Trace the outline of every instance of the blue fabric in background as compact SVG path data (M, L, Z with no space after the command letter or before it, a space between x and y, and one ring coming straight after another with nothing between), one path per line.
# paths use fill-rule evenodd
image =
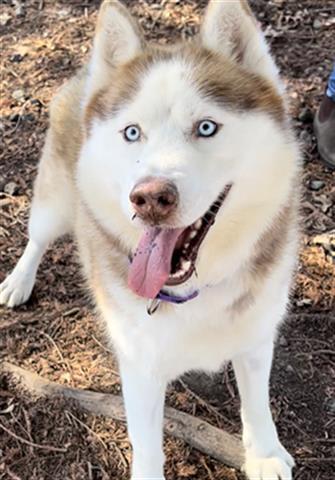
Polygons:
M326 92L328 97L333 98L331 99L335 101L335 63L331 74L329 78L327 90Z

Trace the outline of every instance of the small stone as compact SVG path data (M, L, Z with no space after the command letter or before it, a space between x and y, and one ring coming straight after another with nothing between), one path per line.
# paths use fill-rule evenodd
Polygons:
M290 373L293 373L294 371L294 367L293 369L292 365L288 364L286 367L286 371Z
M13 0L14 6L16 7L15 10L15 14L18 18L19 17L25 16L25 12L24 7L20 0Z
M303 142L305 142L310 136L310 135L306 130L302 130L299 136L299 139Z
M0 177L0 191L4 191L4 189L6 182L5 177L1 176Z
M15 9L15 15L18 17L23 17L25 16L25 12L22 6L21 6Z
M318 191L322 189L325 185L325 182L320 180L311 180L309 186L310 189L314 191Z
M328 256L329 254L331 258L335 258L335 230L329 232L322 234L317 235L313 237L310 241L311 246L312 245L321 246Z
M312 111L307 107L306 107L302 109L298 117L299 120L303 123L310 123L313 121L314 117L314 115Z
M20 117L21 116L17 113L10 115L9 120L14 123L18 122L18 121Z
M10 57L10 61L14 63L19 63L23 60L23 56L21 54L17 53L18 54L15 54Z
M314 198L316 204L320 205L321 211L326 214L332 206L332 202L328 195L322 194L321 194Z
M299 307L310 306L312 304L312 300L309 298L302 298L302 299L297 301L296 304Z
M43 105L39 99L32 99L30 103L31 103L32 107L34 107L33 109L39 113L40 113L43 107Z
M9 22L11 18L11 16L7 13L6 12L0 15L0 25L2 26L6 26Z
M12 97L16 100L19 101L23 101L25 98L25 93L23 89L17 89L12 93Z
M59 11L57 12L59 16L64 18L65 17L69 16L71 12L70 9L66 8L62 8L64 9L57 10Z
M318 19L316 18L313 22L313 27L314 29L318 29L322 28L322 22Z
M279 345L283 347L287 347L288 345L287 339L286 339L284 335L281 335L279 339Z
M64 59L63 57L62 63L64 67L68 67L71 63L71 59L67 57L65 57Z
M15 195L18 191L18 185L14 182L8 182L4 187L4 192L8 194L9 195Z
M40 100L38 99L32 99L31 102L32 105L40 107L41 105L42 107L42 104Z
M312 138L311 134L307 131L306 130L302 130L299 136L299 140L307 147L311 145L312 143Z
M30 113L26 114L21 116L21 120L24 122L31 122L35 121L35 117L34 114Z
M326 407L327 411L334 415L335 415L335 398L331 398L326 401Z

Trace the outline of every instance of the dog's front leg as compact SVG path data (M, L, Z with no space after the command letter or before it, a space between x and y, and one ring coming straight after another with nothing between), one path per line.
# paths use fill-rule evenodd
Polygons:
M163 427L163 415L166 385L165 381L151 371L147 366L142 368L134 362L120 361L120 368L121 372L123 393L128 425L128 433L132 444L133 450L132 480L164 480Z
M269 381L273 352L273 339L249 354L241 356L233 360L233 364L241 398L241 414L243 426L243 440L246 455L245 462L245 470L249 480L291 480L292 476L291 472L294 462L292 458L280 443L272 417L269 399Z

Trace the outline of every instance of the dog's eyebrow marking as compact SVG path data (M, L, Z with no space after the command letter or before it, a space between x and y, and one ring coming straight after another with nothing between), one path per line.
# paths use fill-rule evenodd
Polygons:
M210 51L199 45L180 44L182 45L172 47L160 48L152 46L148 51L140 54L132 60L111 74L110 84L102 89L93 96L86 108L85 115L85 126L88 133L94 118L107 119L115 115L135 98L139 91L144 75L155 65L175 61L180 63L181 68L185 69L185 64L190 70L190 81L205 98L210 99L220 106L240 111L258 110L267 113L280 123L284 122L286 117L283 101L272 85L263 77L243 70L234 62L217 53Z
M146 72L154 65L159 62L170 60L173 56L173 50L151 47L147 52L140 54L132 60L118 69L111 75L110 84L96 93L89 102L85 112L85 123L86 129L89 133L93 118L107 119L115 115L124 107L132 101L140 89L140 84Z
M285 120L285 111L283 100L272 85L264 78L256 74L250 73L247 74L242 70L233 62L205 49L200 49L197 53L197 61L195 65L194 82L199 92L205 97L212 100L219 105L241 111L258 110L268 113L277 121L282 122Z

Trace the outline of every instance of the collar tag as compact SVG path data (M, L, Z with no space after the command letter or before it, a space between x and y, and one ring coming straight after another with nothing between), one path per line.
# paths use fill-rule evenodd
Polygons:
M147 306L147 312L149 315L153 315L156 312L160 305L161 301L160 299L156 297L157 298L151 299L149 300Z
M147 306L147 312L149 315L153 315L159 307L162 301L169 303L176 304L182 304L187 302L195 298L199 295L199 291L197 290L187 295L182 297L169 294L161 290L158 294L156 298L149 300Z

